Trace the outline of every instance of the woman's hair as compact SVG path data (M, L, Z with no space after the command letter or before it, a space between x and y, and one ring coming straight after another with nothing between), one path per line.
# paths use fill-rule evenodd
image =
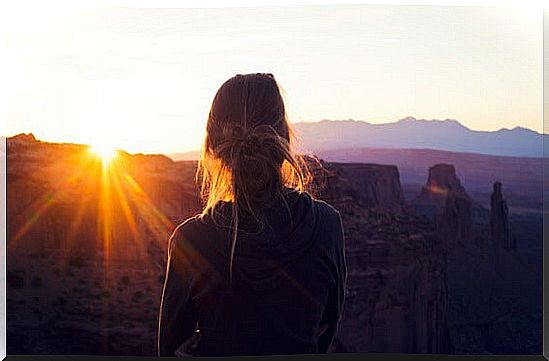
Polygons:
M231 221L232 237L229 259L229 273L232 281L232 267L238 231L239 216L246 214L263 226L264 222L263 210L279 196L284 201L283 192L285 187L292 188L300 192L305 190L311 179L311 175L303 159L292 151L293 134L288 121L283 100L278 84L272 74L257 73L243 75L239 74L226 81L219 89L214 97L207 121L206 135L197 172L197 179L202 178L201 196L206 200L203 214L210 212L215 220L216 207L220 201L232 202Z

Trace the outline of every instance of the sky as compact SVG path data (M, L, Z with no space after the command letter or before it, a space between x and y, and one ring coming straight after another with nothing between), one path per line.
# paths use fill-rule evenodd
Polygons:
M6 136L31 132L41 140L93 144L107 144L130 152L161 153L183 152L198 148L202 142L207 114L214 94L223 82L237 73L272 72L283 88L290 118L293 122L350 119L379 123L393 122L408 116L427 119L455 119L473 130L495 130L520 126L542 132L542 12L525 8L364 5L333 5L246 8L163 9L141 8L44 8L34 12L22 6L2 18L1 26L2 65L5 83Z

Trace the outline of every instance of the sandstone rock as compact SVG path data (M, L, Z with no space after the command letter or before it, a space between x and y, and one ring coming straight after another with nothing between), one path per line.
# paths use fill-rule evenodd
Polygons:
M437 164L429 169L429 174L427 183L425 189L429 191L430 194L434 193L436 194L440 191L444 192L450 188L456 193L465 196L467 196L465 189L461 184L461 180L457 177L454 166L450 164Z
M471 240L472 234L472 223L471 202L469 198L464 197L462 192L455 192L452 188L448 188L446 195L446 199L445 206L442 213L437 219L437 229L440 236L451 246L453 242L465 243Z
M19 134L9 138L11 143L32 143L37 141L34 135L31 133L25 134L27 133L21 133Z
M446 321L447 297L445 280L446 268L446 250L433 225L412 214L406 213L398 179L398 170L391 166L329 163L325 164L329 173L324 186L320 191L322 197L340 210L346 234L346 254L348 269L347 299L344 308L337 340L332 346L332 352L396 352L419 353L450 353L451 347Z
M401 212L405 204L404 195L400 182L398 170L396 166L389 165L369 164L347 163L332 163L328 164L324 163L328 172L327 185L320 193L329 194L338 203L348 203L341 206L346 207L350 201L357 202L361 207L386 211L391 212ZM337 182L331 182L330 179L337 179Z
M502 190L502 184L496 181L493 185L493 192L491 196L490 222L491 238L494 243L500 247L507 249L516 250L516 239L511 235L508 214L508 209L506 201L503 199Z
M462 198L470 201L470 198L465 189L462 185L460 179L457 177L454 166L450 164L437 164L429 168L429 172L428 179L419 196L412 202L416 212L434 219L436 216L441 214L446 205L446 198L450 189L452 189L453 195L457 198Z

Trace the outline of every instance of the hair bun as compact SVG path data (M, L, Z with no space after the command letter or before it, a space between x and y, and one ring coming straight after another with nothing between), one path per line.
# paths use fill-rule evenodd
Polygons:
M272 153L275 147L280 141L278 134L274 128L266 125L262 125L251 128L245 128L239 125L231 125L224 128L224 140L217 148L217 153L223 156L223 153L233 159L241 155L248 159L258 157L266 152L270 152L270 156L276 156L276 150L274 154Z

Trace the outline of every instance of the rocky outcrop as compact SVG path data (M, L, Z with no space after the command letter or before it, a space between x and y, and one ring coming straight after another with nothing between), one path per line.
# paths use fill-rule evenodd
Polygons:
M510 231L510 227L508 215L508 209L506 201L503 199L502 190L502 184L496 181L493 185L493 192L491 196L490 223L490 232L492 241L498 246L510 250L516 250L516 239L512 235Z
M470 238L473 225L473 219L476 219L480 213L483 213L483 207L473 202L457 176L454 166L450 164L439 163L429 168L429 175L426 183L423 187L420 194L411 202L411 207L415 213L426 216L436 222L440 233L443 238L449 241L458 239L464 241Z
M445 192L450 188L457 194L468 197L464 187L462 185L460 180L457 176L454 166L450 164L437 164L429 168L429 173L427 183L424 188L424 192L431 195L434 194L440 194Z
M446 199L444 208L441 215L437 219L437 229L439 234L447 243L449 245L456 242L465 243L471 240L473 231L471 204L470 199L463 196L463 193L459 192L455 192L452 188L449 188L446 193Z
M29 143L33 143L37 141L34 135L31 133L25 134L27 133L21 133L10 138L10 143L13 144Z
M420 194L412 203L417 213L433 218L437 215L441 214L446 205L446 198L449 191L451 189L455 197L471 200L469 196L465 190L456 174L454 166L450 164L437 164L429 168L429 172L427 182L423 187Z
M455 242L466 242L471 238L472 234L473 205L471 199L467 193L456 173L454 166L450 164L437 164L429 168L429 172L428 179L420 194L412 203L412 207L417 214L425 216L435 221L439 235L448 243Z
M396 219L373 213L354 218L360 214L356 211L354 215L344 215L343 220L346 227L348 274L347 296L337 337L339 349L348 352L394 352L417 353L450 353L450 342L446 325L447 297L445 285L445 258L442 244L437 237L420 229L414 220Z
M353 204L357 204L361 207L365 208L391 212L401 212L405 205L404 194L400 183L398 167L390 165L347 163L324 163L327 172L326 183L326 188L321 190L321 197L323 192L333 198L338 198L352 200Z
M331 351L338 352L396 352L419 353L449 353L451 348L446 322L447 298L445 279L446 266L445 249L432 224L405 211L401 197L397 171L394 166L325 163L329 176L320 192L323 198L340 210L346 235L346 252L348 272L347 296L338 335ZM363 198L363 189L370 189L370 196ZM392 197L385 194L390 188L395 192ZM384 193L388 198L379 197ZM383 198L387 203L380 202Z

